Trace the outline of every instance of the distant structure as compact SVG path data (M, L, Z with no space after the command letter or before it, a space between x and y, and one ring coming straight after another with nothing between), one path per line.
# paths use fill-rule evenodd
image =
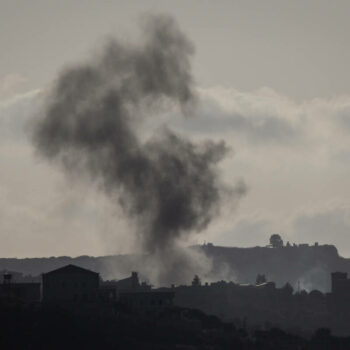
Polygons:
M350 280L345 272L333 272L331 275L331 281L332 291L330 295L330 309L331 323L332 329L336 329L339 335L349 335L350 313Z
M331 275L331 281L332 293L338 296L338 297L347 296L350 298L350 279L347 278L347 273L345 272L333 272Z
M22 301L29 302L36 302L40 301L41 294L40 287L40 283L17 283L12 280L12 274L6 272L3 276L3 282L0 286L0 297L8 297L17 299Z
M256 278L256 285L260 285L266 283L267 281L265 274L258 274Z
M192 281L192 286L201 286L201 281L198 275L195 275Z
M165 292L157 290L152 290L151 286L145 282L140 283L137 271L133 271L129 277L115 281L105 281L101 283L99 292L101 300L105 302L117 302L130 312L138 314L157 314L160 312L173 306L174 292Z
M95 272L73 265L67 265L67 266L42 274L43 294L43 302L93 302L98 299L99 285L99 274Z
M140 283L137 271L136 273L134 270L129 277L115 281L116 280L108 281L102 281L100 285L99 292L100 297L103 301L107 301L111 302L116 301L120 299L120 293L126 293L143 292L151 290L151 286L145 282Z
M131 276L117 281L116 283L116 287L121 291L129 291L134 290L140 288L140 284L137 271L136 273L134 270L131 274Z

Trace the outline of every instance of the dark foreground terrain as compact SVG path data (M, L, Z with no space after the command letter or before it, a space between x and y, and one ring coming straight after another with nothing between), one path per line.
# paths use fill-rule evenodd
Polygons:
M333 337L327 329L320 329L308 338L298 335L292 335L277 329L268 330L238 329L232 324L222 322L217 318L192 309L177 308L166 310L161 314L136 315L129 312L117 303L113 306L104 304L87 306L71 305L49 307L41 304L26 304L10 299L0 299L0 349L158 349L290 349L350 349L350 338Z

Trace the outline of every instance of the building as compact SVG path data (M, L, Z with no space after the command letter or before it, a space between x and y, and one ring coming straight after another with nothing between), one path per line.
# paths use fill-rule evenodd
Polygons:
M17 283L12 281L12 274L6 273L3 277L3 282L0 286L0 297L9 297L17 299L22 301L29 302L36 302L40 301L41 293L40 283Z
M132 272L130 277L125 278L117 281L114 280L110 281L102 281L100 287L100 292L99 290L101 300L111 302L119 300L121 293L125 293L130 292L130 293L144 291L150 291L152 287L145 282L140 283L139 278L137 272Z
M331 324L332 331L337 335L342 335L349 336L350 312L350 280L345 272L333 272L331 275L332 290L329 296L329 308Z
M140 286L140 284L137 272L132 272L131 276L117 281L116 284L117 289L120 291L131 291L139 288Z
M93 302L98 299L99 285L99 274L95 272L73 265L68 265L61 268L42 274L43 296L43 302Z
M341 296L348 296L350 291L350 279L347 278L347 273L343 272L333 272L331 275L331 283L332 293L337 295L338 297Z

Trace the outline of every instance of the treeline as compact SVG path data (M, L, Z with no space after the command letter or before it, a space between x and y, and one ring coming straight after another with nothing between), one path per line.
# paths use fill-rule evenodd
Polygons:
M130 314L116 305L112 313L104 313L102 305L99 310L77 309L72 310L66 307L44 307L38 304L20 304L11 300L1 300L0 301L0 349L7 349L152 349L268 349L272 350L289 349L350 349L350 338L340 338L332 336L328 330L320 329L309 339L287 333L278 329L272 329L267 331L240 329L231 324L221 322L218 318L206 315L198 310L184 309L174 309L156 317L149 315L145 318Z

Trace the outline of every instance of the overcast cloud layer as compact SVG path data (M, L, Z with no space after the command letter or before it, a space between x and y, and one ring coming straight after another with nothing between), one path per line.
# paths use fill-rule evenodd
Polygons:
M166 122L195 138L224 139L232 148L231 154L222 165L225 181L234 183L243 177L250 190L237 208L227 208L220 218L214 221L200 238L222 245L249 246L266 244L270 233L281 232L286 242L335 243L343 256L350 256L349 232L350 228L350 190L348 184L350 168L350 96L341 96L328 99L313 99L300 104L268 88L246 92L220 87L198 88L200 118L192 118L175 122L171 111L146 128L157 128ZM128 227L123 216L110 206L104 196L76 181L73 186L68 184L57 169L42 162L35 154L28 137L28 125L39 109L43 92L33 91L15 96L0 103L0 229L2 242L0 256L38 256L90 254L95 255L130 251L133 242L125 239ZM62 238L57 242L57 233Z
M24 1L0 0L0 46L1 50L0 79L5 79L6 83L0 85L0 90L7 95L17 87L24 91L48 85L62 66L73 61L79 61L90 54L92 46L99 43L108 34L126 39L137 35L138 21L141 13L169 13L177 20L181 28L195 44L197 53L193 60L194 76L201 86L225 85L248 91L265 85L300 100L321 96L331 96L350 91L350 71L348 67L350 58L349 31L350 2L346 0L331 1L327 0L222 0L218 1L206 0L142 0L94 0L84 1L64 0L56 1L38 0Z
M167 13L173 16L196 47L193 64L193 74L200 98L198 113L200 117L180 121L172 111L145 125L142 136L146 138L164 122L195 139L223 139L233 148L222 166L226 182L231 183L243 178L249 190L236 209L226 205L226 212L211 225L199 239L227 245L248 246L266 244L271 233L281 232L285 241L335 243L343 255L350 257L350 200L348 183L350 167L350 88L349 1L307 0L284 1L278 0L232 0L210 1L123 0L59 1L36 0L26 1L0 0L0 240L0 256L31 256L101 254L129 251L133 245L132 236L123 234L129 227L121 214L104 197L90 188L87 192L85 180L78 177L74 184L68 184L59 171L36 156L28 138L28 125L41 105L41 97L63 66L86 59L96 53L108 35L128 41L138 37L137 31L140 13Z

